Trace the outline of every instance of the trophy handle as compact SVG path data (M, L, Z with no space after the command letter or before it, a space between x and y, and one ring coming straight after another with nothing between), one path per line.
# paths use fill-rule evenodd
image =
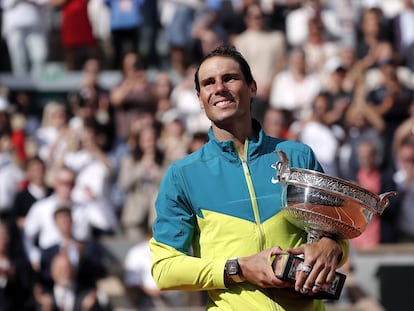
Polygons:
M390 206L389 198L396 195L398 193L394 191L389 191L391 192L386 192L379 195L379 200L377 207L377 209L380 216L386 208Z
M283 184L289 179L290 175L289 161L287 156L285 152L281 150L275 150L274 153L278 156L279 160L276 163L276 171L278 180Z

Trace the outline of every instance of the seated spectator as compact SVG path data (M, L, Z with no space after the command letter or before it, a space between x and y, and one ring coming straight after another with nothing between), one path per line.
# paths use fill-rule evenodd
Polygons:
M164 153L157 145L159 134L151 125L143 128L132 137L131 144L131 151L122 158L118 182L121 188L125 193L126 197L121 216L121 222L125 233L127 237L135 240L143 240L155 215L154 204L160 181L164 171Z
M341 166L341 177L350 180L356 180L356 177L359 166L357 147L361 141L369 140L376 145L377 154L376 156L382 163L384 152L384 144L382 134L385 127L384 120L372 111L372 108L366 104L365 99L366 87L364 83L360 83L355 90L353 101L346 111L345 118L345 127L347 130L347 135L344 143L341 149L340 168Z
M99 229L100 233L112 233L117 231L118 227L118 222L115 213L115 209L110 199L111 180L112 168L109 159L105 153L102 146L102 140L106 142L105 132L100 130L101 128L99 123L92 119L85 123L82 128L75 132L73 143L69 144L62 157L60 164L73 170L76 174L76 181L72 193L72 199L82 205L93 218L104 219L108 227Z
M391 200L391 206L385 210L383 215L381 216L382 242L386 243L393 242L414 242L414 215L412 205L414 197L414 142L411 136L413 134L409 134L399 145L396 151L395 169L394 173L387 178L388 181L397 193L395 200Z
M285 139L289 138L289 127L291 122L291 118L290 113L280 109L270 107L265 110L263 124L263 128L267 135L274 137Z
M390 43L383 42L377 49L377 64L380 75L380 83L371 90L367 90L366 99L367 105L371 106L373 112L385 121L384 138L384 144L387 146L392 146L395 132L398 127L409 117L409 110L411 105L414 100L414 90L397 75L397 65L395 62L395 54ZM386 148L384 156L384 165L389 165L393 160L392 148Z
M43 109L41 118L42 118L40 127L35 132L35 138L39 156L46 164L48 169L53 169L56 161L60 156L66 145L71 134L68 124L69 115L65 105L60 102L51 101L46 103L45 107Z
M53 218L54 211L61 206L71 206L72 214L74 224L73 229L73 234L76 239L83 240L90 238L94 227L106 230L109 226L106 218L85 208L83 204L73 201L71 197L72 191L75 184L75 173L66 167L62 167L57 171L54 183L54 192L49 196L34 203L27 214L23 234L24 244L26 253L35 271L39 271L40 267L40 259L41 251L59 243L61 237Z
M166 163L171 163L184 157L187 153L188 148L191 138L187 131L185 126L185 122L179 114L175 109L171 109L164 114L163 120L163 125L159 139L160 148L164 151L165 155L165 159Z
M381 159L377 157L378 151L374 142L370 140L360 141L357 147L359 167L356 177L356 182L364 188L376 194L380 194L383 176L380 167L380 163ZM359 236L350 241L351 245L357 249L368 249L373 248L379 244L381 231L380 226L381 218L378 216L374 216L364 232Z
M135 306L140 310L153 310L158 308L177 307L185 307L184 292L180 291L161 291L156 285L151 273L151 261L149 243L149 239L152 235L147 233L146 237L142 242L138 243L129 249L125 258L124 265L125 272L124 281L128 291L133 300Z
M206 116L202 109L200 109L199 103L196 91L194 87L194 76L196 68L195 66L189 66L186 71L185 75L181 81L176 85L174 87L171 94L171 104L172 108L177 110L182 118L182 120L185 120L185 127L189 133L194 133L200 131L207 131L211 124L210 120Z
M147 66L144 60L136 53L128 53L124 55L122 68L123 76L122 81L110 90L110 101L114 111L115 133L116 145L125 143L128 138L130 128L132 123L143 114L148 113L155 114L157 109L157 103L152 91L151 84L147 75Z
M34 278L33 272L25 256L20 253L16 252L11 242L11 240L9 228L6 223L0 221L0 310L5 311L36 311L32 289Z
M265 22L265 15L259 3L253 3L246 6L244 21L247 29L237 35L232 39L235 46L245 57L247 61L251 64L252 69L252 73L257 83L257 93L252 106L252 114L257 120L262 121L264 112L268 106L272 81L276 73L280 71L285 66L286 50L285 35L280 31L269 30Z
M51 266L51 274L53 282L53 288L48 292L38 294L36 298L41 310L90 310L95 311L104 310L98 299L97 291L95 287L84 287L76 280L76 272L70 260L69 256L65 252L61 252L53 258Z
M59 253L65 253L71 262L76 274L76 279L80 288L91 288L95 287L96 283L100 278L104 277L106 273L105 268L102 262L103 258L102 250L99 244L92 238L80 241L73 236L73 224L71 208L62 206L55 210L54 215L54 221L61 237L59 242L43 250L41 254L40 278L39 279L41 287L45 291L53 289L53 283L51 267L53 260Z
M293 113L294 119L303 119L310 116L312 102L317 94L321 91L322 85L318 75L309 72L306 67L306 57L302 49L293 49L289 55L289 62L287 68L275 75L272 83L269 101L270 106L275 108L287 110Z
M46 166L43 160L39 156L34 156L26 161L25 166L25 187L17 193L14 201L13 210L13 216L17 226L21 230L23 230L25 218L31 207L35 202L48 196L54 191L46 184Z
M192 135L192 138L189 144L189 146L187 152L189 154L196 151L204 145L209 140L208 133L206 132L197 132Z
M414 69L414 37L411 31L411 27L414 23L414 3L410 0L404 0L400 2L402 2L404 7L397 14L392 20L392 26L391 30L393 31L393 47L397 50L400 57L400 63L409 68L412 72Z
M306 55L307 67L310 72L318 74L322 74L325 67L329 59L337 55L338 51L338 43L331 39L326 36L325 26L321 18L312 18L307 21L308 35L305 41L301 45Z
M332 125L326 122L325 117L330 108L329 103L329 98L324 92L315 97L312 108L313 108L311 117L307 120L297 121L292 124L290 128L290 132L297 135L297 140L309 145L314 151L325 172L329 175L339 177L339 164L338 160L340 147L345 138L345 132L343 128L336 124Z
M21 183L24 179L24 173L17 163L17 161L12 144L11 129L0 127L0 220L10 220L14 200L16 195L20 189Z

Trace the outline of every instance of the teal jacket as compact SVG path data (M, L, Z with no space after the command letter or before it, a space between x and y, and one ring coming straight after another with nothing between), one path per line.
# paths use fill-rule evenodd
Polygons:
M156 207L157 216L153 226L153 237L150 241L151 254L153 262L152 273L157 285L162 289L208 290L209 296L207 310L300 310L324 310L323 302L297 293L289 289L264 289L247 282L236 284L226 288L223 275L225 261L230 258L249 256L270 247L279 246L283 249L290 247L296 247L306 242L307 236L306 232L288 222L283 215L280 202L281 186L276 180L275 163L279 160L274 150L281 149L288 155L290 166L323 171L313 152L309 147L301 143L269 137L260 128L258 137L249 137L245 146L245 154L242 158L237 152L232 141L219 142L210 130L209 134L210 140L202 148L173 164L169 167L160 186ZM347 256L347 242L343 240L344 260Z

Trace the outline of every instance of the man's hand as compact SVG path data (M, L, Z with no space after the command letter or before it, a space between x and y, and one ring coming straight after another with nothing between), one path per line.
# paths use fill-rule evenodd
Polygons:
M304 293L313 294L319 292L321 288L322 288L334 280L335 273L338 262L342 254L342 249L338 242L329 238L323 237L317 242L301 245L300 247L287 249L287 252L296 255L303 254L305 259L303 265L308 266L310 271L309 272L299 271L296 274L295 290Z
M247 257L238 258L238 260L242 274L241 276L243 280L250 282L264 288L267 287L276 287L280 288L287 287L293 287L292 283L287 282L283 281L276 277L271 264L272 257L279 254L286 254L286 252L282 251L280 247L273 247L260 252L254 255Z

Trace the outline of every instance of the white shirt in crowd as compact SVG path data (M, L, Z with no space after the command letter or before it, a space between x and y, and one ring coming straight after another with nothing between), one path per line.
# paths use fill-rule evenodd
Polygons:
M61 237L54 221L54 212L59 206L59 202L56 195L52 194L51 196L40 200L34 203L26 216L24 228L24 244L31 263L38 263L40 259L40 251L61 242ZM84 204L74 203L72 205L73 233L74 237L79 240L84 240L90 238L92 227L104 229L108 228L108 224L106 218L102 217L94 212L89 210ZM34 244L34 240L38 234L39 248Z

